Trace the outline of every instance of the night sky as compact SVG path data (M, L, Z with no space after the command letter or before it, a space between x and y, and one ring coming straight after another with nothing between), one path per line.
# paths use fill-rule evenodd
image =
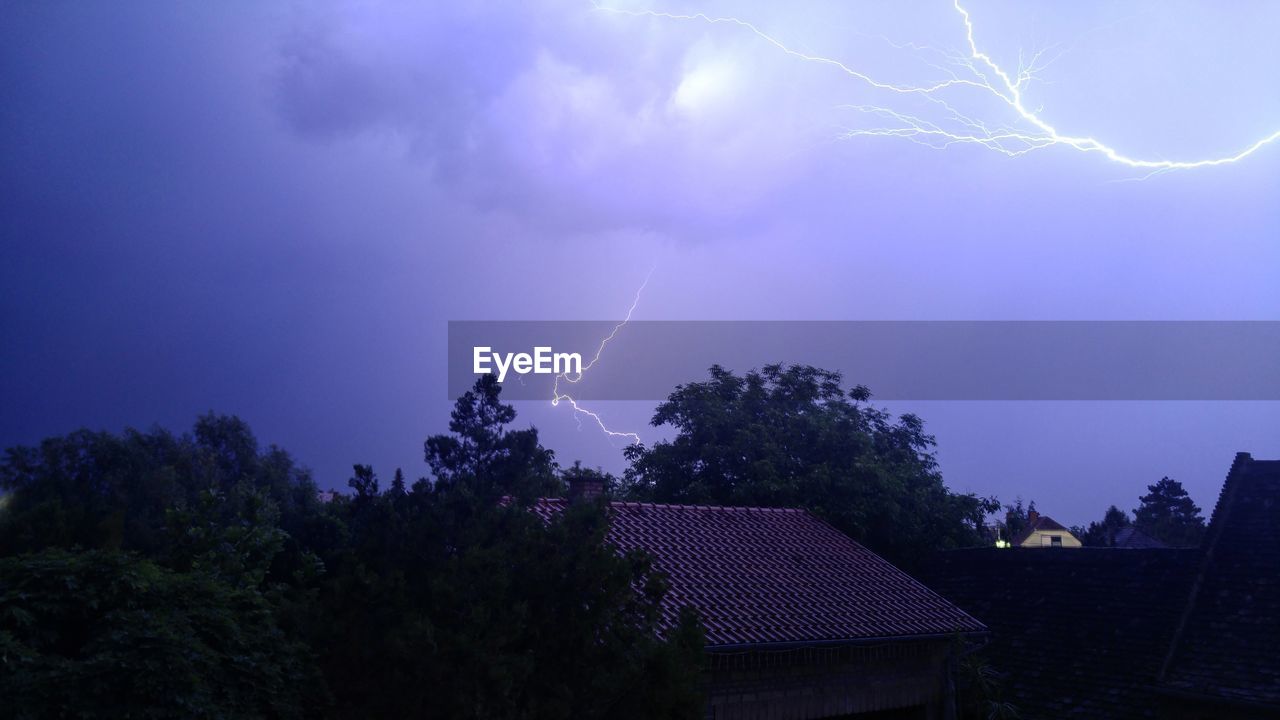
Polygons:
M422 476L422 439L446 427L445 346L447 320L621 318L652 268L636 319L1280 319L1280 142L1235 163L1147 176L1096 154L1052 146L1014 158L970 143L932 149L903 137L841 137L884 118L851 107L899 102L833 66L792 56L740 25L612 13L582 3L0 3L0 443L5 447L80 428L187 427L208 410L242 415L262 439L290 449L327 487L344 487L353 462ZM968 2L983 50L1016 69L1020 50L1048 49L1051 60L1026 88L1027 103L1064 132L1098 138L1134 157L1186 159L1228 156L1280 128L1279 6L1272 3L1048 3ZM952 489L1036 500L1040 510L1069 525L1099 518L1108 503L1131 509L1148 483L1173 475L1208 513L1235 451L1280 458L1280 402L914 402L889 405L924 417ZM923 83L952 52L967 52L964 24L950 3L624 3L613 7L742 18L792 47L898 83ZM621 444L549 403L520 402L520 424L534 423L560 459L622 470ZM652 402L593 405L611 426L659 437L647 424ZM1008 123L1006 109L979 94L956 99L959 110ZM911 113L940 111L917 97L894 106Z

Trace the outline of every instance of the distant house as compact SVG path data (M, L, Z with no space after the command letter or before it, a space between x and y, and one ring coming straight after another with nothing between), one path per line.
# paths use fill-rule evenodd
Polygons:
M1112 538L1112 546L1118 548L1141 549L1150 549L1169 548L1167 544L1151 536L1132 526L1117 529Z
M708 719L865 717L938 720L954 718L951 675L958 638L982 636L985 626L901 570L804 510L611 502L610 540L621 549L643 548L670 581L664 614L670 623L686 605L697 609L706 630L705 682ZM600 486L591 480L571 483L570 499L543 499L534 508L546 517L560 512L574 499L599 494Z
M1280 718L1280 461L1256 461L1243 452L1235 458L1201 548L1086 548L1070 553L1008 552L993 548L941 552L922 573L922 580L989 626L991 642L984 652L993 666L1003 673L1009 699L1019 707L1024 720L1058 718L1207 720Z
M1035 548L1052 547L1080 548L1083 544L1066 528L1048 516L1040 515L1036 510L1031 510L1028 514L1026 526L1011 541L1013 547Z

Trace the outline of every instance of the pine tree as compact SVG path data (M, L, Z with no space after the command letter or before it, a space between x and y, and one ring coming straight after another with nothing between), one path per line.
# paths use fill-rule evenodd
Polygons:
M1134 510L1134 524L1139 530L1172 546L1197 546L1205 530L1205 522L1199 509L1179 482L1166 476L1155 484L1148 486L1149 493L1140 498L1140 506Z

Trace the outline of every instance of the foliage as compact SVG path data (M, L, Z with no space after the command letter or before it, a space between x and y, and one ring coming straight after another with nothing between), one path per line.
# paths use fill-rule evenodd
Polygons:
M324 699L323 684L318 681L305 646L283 635L268 603L259 592L229 586L202 572L174 573L131 554L107 550L77 552L54 549L0 560L0 694L11 717L280 718L308 716Z
M957 693L959 704L959 715L962 720L1017 720L1022 716L1017 706L1004 699L1004 676L993 667L980 653L970 652L960 659L957 675Z
M657 409L651 424L674 427L677 436L649 447L637 445L626 450L631 464L625 476L625 492L632 497L651 501L809 508L851 536L896 561L910 564L931 549L979 544L979 530L985 515L999 507L996 501L952 493L944 486L931 451L935 440L924 432L922 421L910 413L895 419L886 411L868 404L869 390L860 386L844 391L840 374L805 366L770 365L741 377L718 366L711 367L709 380L680 386Z
M300 548L287 544L287 536L298 533L317 514L317 488L307 472L297 467L287 453L273 445L262 452L246 423L233 417L206 415L198 419L192 434L179 437L159 428L147 433L129 430L121 436L85 430L45 440L38 446L10 448L0 469L0 489L10 492L10 505L0 519L0 556L55 547L101 548L134 551L179 569L216 566L250 584L265 580L268 567L287 546L291 554L281 573L307 564Z
M1134 525L1141 531L1174 547L1189 547L1198 545L1205 531L1205 522L1200 509L1191 499L1179 481L1166 477L1148 487L1148 493L1140 498L1140 506L1134 510Z
M536 429L511 430L506 427L516 418L514 408L499 401L501 386L493 374L481 377L472 389L459 398L451 414L450 431L454 434L432 436L425 441L426 460L437 485L447 489L454 486L484 501L495 501L505 495L522 494L526 498L559 494L563 487L556 477L553 453L540 445Z
M703 710L696 687L702 636L692 616L663 639L658 605L666 587L642 554L620 555L605 542L606 516L599 505L581 504L545 521L519 503L483 505L458 490L418 485L406 494L358 494L334 507L350 531L350 543L325 560L330 570L320 597L329 626L320 646L341 712L352 716L529 718L548 717L695 717Z
M621 485L617 477L598 468L590 468L582 466L580 461L575 461L573 465L561 471L561 477L566 485L575 481L599 483L603 493L607 496L612 497L618 494Z
M1004 505L1005 513L1004 524L1006 539L1010 541L1025 529L1029 520L1029 514L1036 511L1034 499L1029 505L1024 507L1022 498L1018 496L1014 504L1008 504Z
M458 436L434 436L425 443L428 464L440 474L436 483L419 482L406 492L401 478L383 493L371 468L357 465L350 484L355 494L332 504L331 510L347 530L347 541L323 555L328 569L320 599L329 625L320 645L342 714L380 716L522 718L553 717L696 717L704 710L696 684L701 660L701 631L694 616L686 616L674 629L663 626L659 610L666 585L641 553L620 555L606 543L607 517L601 504L576 504L560 515L541 517L529 506L535 496L565 485L553 472L550 452L538 446L536 430L508 430L514 411L499 402L497 387L486 380L458 400L451 427ZM570 474L594 474L575 465Z
M1102 520L1093 522L1083 528L1073 528L1073 532L1081 541L1083 545L1091 547L1113 547L1115 543L1115 538L1118 531L1131 525L1129 515L1115 505L1111 505L1106 511Z
M692 615L668 628L658 610L666 587L643 554L620 555L605 542L607 516L600 505L580 504L555 517L539 517L530 505L535 497L560 493L565 482L534 429L509 429L515 410L499 401L498 386L486 378L457 402L451 434L433 437L425 443L428 464L438 477L408 487L400 470L384 491L371 466L355 465L350 494L322 504L310 476L277 447L261 451L249 428L237 418L202 416L191 435L128 431L121 436L85 431L8 451L0 472L6 506L0 516L0 694L18 716L247 717L695 717L703 710L698 687L702 631ZM569 474L596 475L575 465Z

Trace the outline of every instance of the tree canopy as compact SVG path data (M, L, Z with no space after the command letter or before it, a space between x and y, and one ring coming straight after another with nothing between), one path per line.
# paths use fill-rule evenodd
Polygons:
M1117 532L1122 529L1128 527L1132 524L1127 512L1112 504L1106 511L1102 520L1093 522L1086 527L1073 528L1073 532L1083 545L1091 547L1111 547L1115 545Z
M1017 497L1015 503L1005 505L1003 540L1011 541L1026 528L1031 512L1037 512L1034 499L1025 508L1022 497Z
M74 551L50 549L36 553L0 558L0 697L4 697L5 717L40 718L310 717L327 707L327 693L304 643L283 632L268 596L250 589L230 586L203 572L174 573L132 553L110 550Z
M192 433L81 431L8 451L0 471L5 504L0 513L0 696L18 716L281 717L692 718L700 715L701 628L692 614L667 627L659 611L666 584L642 553L618 554L605 540L608 518L599 504L581 503L545 520L528 509L534 497L559 494L565 481L533 428L513 429L514 409L500 402L497 384L487 379L457 401L448 435L432 436L423 445L435 478L407 485L400 470L384 490L372 466L355 465L349 493L321 503L312 478L280 448L261 449L247 425L234 417L200 417Z
M999 508L995 501L950 492L943 483L932 451L935 443L918 417L908 414L897 417L868 403L870 392L860 385L845 391L840 374L807 366L770 365L741 376L715 365L708 380L681 385L657 408L651 424L675 429L675 438L626 450L631 464L624 478L624 492L633 498L662 502L809 508L849 535L894 560L910 564L931 549L977 545L983 517Z
M329 570L319 597L327 624L321 642L327 675L343 682L335 693L343 714L380 716L522 718L615 717L698 717L703 710L696 681L701 660L701 629L692 615L671 629L662 625L659 610L666 584L640 552L620 556L605 540L608 519L600 504L576 504L563 514L545 521L528 509L535 497L564 488L550 452L538 445L536 429L509 430L515 411L498 401L498 385L484 379L457 401L451 426L456 435L431 437L424 445L428 464L439 473L435 483L420 481L406 490L401 479L382 492L371 468L358 465L350 484L355 493L331 504L347 535L322 555Z
M702 630L688 611L672 624L660 610L667 584L643 552L619 553L609 542L604 500L576 502L550 517L531 511L538 498L563 494L569 478L600 480L609 492L652 501L806 507L893 560L907 564L933 549L978 543L981 522L999 503L946 489L921 420L872 406L866 388L843 389L840 375L809 367L773 365L740 377L717 366L708 380L681 386L658 408L652 422L675 428L673 439L627 450L630 466L621 481L577 464L562 469L532 427L519 428L493 377L484 377L455 403L448 433L427 437L422 449L432 476L409 483L398 469L385 484L371 465L354 464L347 491L322 502L316 483L282 448L260 446L247 424L234 417L206 415L185 435L157 429L116 434L83 430L6 452L0 475L0 697L15 701L21 717L102 715L102 707L124 708L137 717L691 718L701 716Z
M1194 503L1180 482L1166 476L1156 483L1148 486L1148 493L1139 498L1140 505L1134 510L1134 525L1141 531L1174 547L1191 547L1199 544L1206 527L1200 508Z

